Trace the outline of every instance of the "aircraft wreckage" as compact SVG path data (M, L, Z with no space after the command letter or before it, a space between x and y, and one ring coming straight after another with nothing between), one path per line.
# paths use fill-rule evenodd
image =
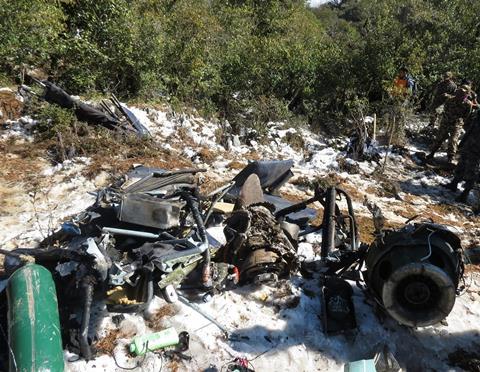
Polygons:
M128 107L120 102L114 94L111 95L110 101L102 100L98 108L83 102L71 96L57 85L50 81L46 80L41 81L33 77L29 76L27 77L40 88L40 92L27 85L22 85L18 92L23 96L27 98L35 96L51 104L67 109L71 109L79 120L87 123L91 125L98 125L110 130L115 130L123 134L132 133L142 137L147 137L151 135L148 130Z
M298 271L306 277L315 276L320 278L323 306L321 313L325 333L332 334L356 328L356 322L350 282L356 281L384 312L401 324L410 327L428 326L442 321L452 310L463 273L461 240L447 227L430 223L408 223L401 229L384 229L382 212L374 205L368 205L373 215L376 239L369 245L359 241L359 232L352 201L345 191L337 187L317 188L311 198L295 205L278 196L278 191L292 175L293 161L262 161L249 163L231 182L207 195L200 195L195 176L202 169L189 169L174 171L137 167L98 194L95 204L63 225L37 248L0 252L6 255L4 280L8 278L7 290L2 292L2 324L7 325L11 350L1 346L4 367L9 357L10 370L30 369L30 365L61 371L63 348L68 348L87 360L95 357L89 336L92 303L105 300L109 312L142 312L156 294L171 302L179 300L200 312L219 327L228 338L229 331L188 299L185 293L192 291L209 296L246 283L270 283L287 278ZM316 232L322 235L320 260L303 262L297 253L299 238ZM316 201L323 206L323 221L318 227L311 223L317 211L307 207ZM210 231L223 227L226 244L218 241Z

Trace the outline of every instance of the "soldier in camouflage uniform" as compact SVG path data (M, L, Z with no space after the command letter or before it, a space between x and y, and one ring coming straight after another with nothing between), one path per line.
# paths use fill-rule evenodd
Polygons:
M456 200L462 202L466 202L469 192L474 187L475 182L479 180L480 170L480 117L477 116L471 125L464 137L460 146L460 159L455 171L454 179L446 186L451 190L456 192L459 181L465 181L465 185L464 190Z
M470 126L474 121L478 110L477 94L472 88L472 81L467 79L462 80L462 85L465 85L469 87L470 91L468 97L468 98L473 104L473 110L470 115L469 114L465 120L464 127L464 128L467 132Z
M430 126L434 127L438 117L438 108L444 104L447 99L452 97L455 93L457 86L453 80L453 74L450 72L446 72L444 75L443 80L436 85L433 99L429 108L430 112Z
M444 111L437 136L436 137L432 146L430 154L427 156L427 160L432 160L435 154L447 138L448 140L447 158L450 163L453 159L457 149L457 144L464 118L468 116L472 110L473 104L468 98L469 91L470 91L469 87L462 85L455 93L454 97L447 99L444 106Z

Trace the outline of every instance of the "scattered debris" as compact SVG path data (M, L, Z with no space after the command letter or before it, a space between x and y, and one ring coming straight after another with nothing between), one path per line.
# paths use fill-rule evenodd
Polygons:
M328 277L324 279L322 287L322 316L324 333L333 334L347 331L355 329L357 327L354 307L352 299L353 291L349 283L345 280L335 277Z
M391 210L385 214L372 202L361 206L360 193L352 187L343 189L330 183L318 187L311 173L301 173L303 193L287 200L281 196L289 195L287 181L293 174L294 161L284 160L256 161L250 163L230 181L215 179L217 189L205 196L200 193L199 184L203 169L162 170L158 168L136 167L99 192L94 205L62 225L60 229L43 241L40 248L9 250L5 264L6 277L30 260L43 265L51 272L57 286L63 344L69 350L87 361L104 352L117 358L122 366L142 366L141 358L135 359L126 352L127 339L143 340L131 350L139 356L145 351L147 361L160 355L180 369L191 359L177 348L152 352L154 344L144 341L171 326L178 328L174 321L188 313L188 319L209 319L227 336L228 344L217 333L208 342L208 347L220 343L235 346L235 359L227 366L237 370L254 370L251 360L237 356L242 347L250 354L256 354L256 338L265 340L280 350L284 347L295 348L288 340L291 330L303 321L316 322L310 334L305 334L305 348L320 327L330 337L339 332L359 332L375 315L366 313L359 292L397 322L410 327L421 327L442 321L452 308L462 283L463 265L459 238L445 227L428 223L407 224L399 228L391 228ZM249 308L237 310L236 320L229 321L228 301L239 302L238 295L261 290L252 297L279 323L278 331L266 328L255 319L256 313ZM134 333L125 333L114 320L119 312L140 321ZM96 342L95 338L101 319L107 319L118 327ZM374 213L373 223L368 220L373 243L366 239L364 215L357 219L355 212L369 209ZM181 301L174 305L163 303L157 311L149 312L149 308L158 296L171 303ZM252 331L232 332L240 324L252 324ZM404 190L401 184L387 191L394 197ZM307 310L313 314L311 319L299 320L294 313L306 314ZM194 338L198 338L208 324L198 324ZM358 173L366 165L351 160ZM333 177L335 185L344 177L337 174ZM186 304L200 314L202 318L180 304ZM231 158L225 158L225 167L232 163ZM356 357L369 357L374 354L365 353ZM305 253L306 244L313 252ZM143 324L141 315L148 319Z
M55 104L63 108L74 110L76 116L79 120L90 124L103 126L108 129L117 130L128 133L129 132L137 133L140 136L149 136L150 134L148 130L140 121L131 110L119 102L116 96L112 94L111 102L115 108L111 109L107 101L102 101L101 104L103 111L73 98L67 93L59 87L47 80L40 81L32 77L30 78L43 89L43 93L36 93L33 89L26 85L22 85L20 91L24 96L34 95L39 97L52 104Z

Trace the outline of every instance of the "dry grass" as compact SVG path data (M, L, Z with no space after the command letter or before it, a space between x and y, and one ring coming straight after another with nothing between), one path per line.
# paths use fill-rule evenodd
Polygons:
M374 233L375 230L373 220L371 216L359 215L361 216L356 216L358 230L361 242L364 243L369 244L373 242L375 238ZM402 227L403 223L386 220L384 228L387 229L396 229Z
M442 204L431 204L421 213L421 217L426 219L430 219L436 223L444 224L453 226L462 227L464 221L467 219L464 215L460 214L456 208L450 205ZM447 215L453 214L454 218L453 220Z
M175 134L174 135L176 134L181 141L184 146L189 146L194 147L195 145L195 143L191 137L189 136L188 131L185 127L178 127Z
M162 330L166 328L164 322L165 318L168 318L173 316L178 312L172 304L167 304L158 309L149 320L146 325L151 329L157 332Z
M297 193L292 193L287 191L281 190L280 191L280 196L286 200L291 201L289 202L297 203L305 200L309 198L306 196L300 195Z
M365 193L371 195L378 195L378 191L376 187L372 186L368 186L365 190Z
M206 162L210 162L214 161L217 157L217 153L216 153L205 147L203 147L199 150L198 154L201 161Z
M374 236L375 227L374 229L373 219L370 217L365 216L361 215L363 216L356 216L357 223L360 241L363 243L369 244L373 242L375 237Z
M45 154L45 147L41 146L36 146L30 143L19 143L13 140L0 142L0 176L2 180L2 185L5 186L12 182L16 183L21 182L29 183L33 181L37 178L41 169L45 164L47 162L39 157Z
M237 160L233 160L235 161L231 161L227 166L228 169L231 169L240 170L244 168L245 168L246 164Z
M344 190L350 197L353 201L355 201L359 203L363 203L365 199L365 193L361 191L358 187L353 186L349 184L340 184L340 188Z
M228 182L224 180L220 180L217 178L213 178L209 176L206 174L204 174L204 178L203 182L200 186L200 192L203 194L207 194L211 192L228 183Z
M172 360L170 360L166 365L168 371L174 372L178 372L182 370L183 370L182 365L178 360L174 359Z
M113 156L105 156L101 154L93 156L89 165L83 170L83 174L86 178L91 179L95 178L100 173L104 171L113 176L126 173L135 164L141 164L148 167L156 167L169 170L187 168L192 168L193 166L192 162L169 151L163 150L165 151L160 151L154 156L150 155L144 156L125 157L112 155Z
M287 132L285 136L284 141L288 144L294 149L302 152L305 147L305 141L302 135L295 133Z
M245 160L255 161L256 160L263 160L263 156L256 151L250 151L250 152L244 155Z
M321 225L323 221L323 209L318 209L316 215L310 222L311 225L317 227Z
M21 212L25 210L25 203L29 201L28 197L25 190L17 185L8 186L2 182L0 177L0 217L6 215L14 215Z
M41 161L36 160L32 160L17 158L13 158L5 157L0 163L0 173L2 180L2 184L6 186L10 183L16 183L21 182L29 184L34 182L38 175L43 165Z
M411 218L419 214L419 210L410 205L410 204L405 203L400 207L398 207L393 210L396 214L406 219L406 220Z
M465 274L480 273L480 265L474 264L466 264L465 267Z
M339 176L335 173L329 173L328 175L321 177L314 178L310 177L303 176L291 179L290 183L294 185L304 187L312 190L317 187L325 188L333 186L339 186L345 189L349 186L345 179Z
M133 336L133 334L128 334L117 329L109 331L106 336L96 342L94 345L95 348L99 354L106 354L112 356L115 348L117 344L118 339L123 338L129 338Z

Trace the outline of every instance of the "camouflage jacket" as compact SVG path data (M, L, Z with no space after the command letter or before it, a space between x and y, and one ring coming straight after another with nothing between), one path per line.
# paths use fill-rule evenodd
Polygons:
M472 103L467 97L463 98L456 96L446 100L444 108L444 118L449 121L467 117L470 113L472 109Z
M438 83L435 89L435 93L434 95L433 102L439 104L445 102L445 101L448 97L448 95L453 95L457 89L457 85L452 80L448 79L447 80L443 80Z
M470 91L468 98L471 101L475 104L477 103L477 93L475 91L471 90Z

